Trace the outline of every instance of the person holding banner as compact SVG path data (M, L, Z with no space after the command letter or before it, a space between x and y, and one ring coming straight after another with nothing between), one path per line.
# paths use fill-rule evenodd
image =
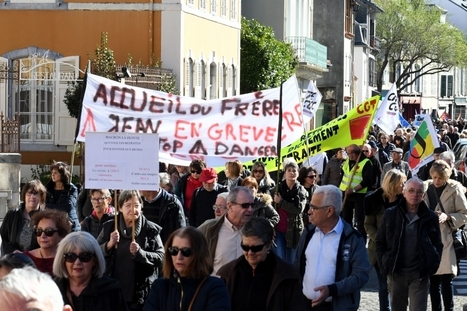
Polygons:
M368 187L372 186L373 175L371 162L361 150L359 146L353 144L346 148L348 158L344 163L342 168L343 172L343 177L339 188L343 193L345 203L342 212L342 218L350 224L354 224L354 210L355 212L355 223L357 230L361 233L365 240L367 236L364 226L364 221L365 217L363 200L367 193Z
M119 209L118 222L115 229L115 221L106 222L104 227L97 240L106 258L106 273L120 282L125 301L131 311L137 311L141 310L149 292L152 283L158 276L164 256L164 250L160 234L161 230L160 226L146 219L141 210L143 202L141 197L138 191L130 190L125 190L120 193L117 205Z
M276 192L274 196L274 201L277 205L278 212L280 217L279 222L276 226L276 238L275 240L276 246L274 250L279 257L287 262L293 263L295 259L297 246L304 227L303 220L303 212L307 203L309 200L307 190L298 182L298 165L293 158L286 158L283 163L284 179L279 184Z

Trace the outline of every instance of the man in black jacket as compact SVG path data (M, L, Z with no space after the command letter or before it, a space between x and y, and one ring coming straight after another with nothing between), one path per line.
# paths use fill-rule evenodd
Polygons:
M186 226L185 216L182 204L181 203L176 196L169 193L160 187L157 191L150 190L140 191L143 201L142 213L147 219L161 226L162 230L160 234L162 242L165 244L165 242L172 232L179 228Z
M376 250L378 263L382 275L387 275L391 302L391 311L407 310L408 303L410 303L410 310L426 311L427 307L427 300L429 289L429 277L437 271L440 263L443 246L441 239L438 216L426 206L423 200L423 181L415 177L408 180L404 186L403 193L404 198L400 201L399 205L386 209L381 221L376 240Z

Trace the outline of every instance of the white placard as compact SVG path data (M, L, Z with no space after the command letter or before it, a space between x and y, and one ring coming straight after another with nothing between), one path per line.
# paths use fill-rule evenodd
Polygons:
M117 133L87 132L86 137L85 160L85 189L103 189L142 190L159 190L159 136L155 134L123 133Z

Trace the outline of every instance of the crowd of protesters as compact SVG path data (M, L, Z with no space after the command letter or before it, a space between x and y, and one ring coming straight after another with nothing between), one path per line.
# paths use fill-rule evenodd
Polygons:
M139 190L81 189L72 184L67 164L55 161L51 166L51 181L45 186L38 180L29 181L22 187L20 208L8 211L0 229L3 256L0 260L0 306L13 307L28 295L35 297L34 290L25 286L21 295L10 288L21 278L31 278L31 284L55 284L57 288L39 298L50 304L58 298L62 310L305 310L334 311L358 309L361 289L369 279L370 270L374 266L378 278L380 310L426 310L429 299L433 310L454 310L452 279L459 274L458 261L455 257L451 232L467 223L467 176L455 166L457 160L451 150L459 139L467 137L463 124L453 122L435 124L440 147L435 149L433 160L414 173L408 165L411 143L417 128L399 128L393 133L386 133L372 126L367 140L362 146L350 145L325 152L328 159L322 167L300 165L291 157L283 161L278 185L271 177L266 164L258 161L247 171L239 160L228 161L222 173L196 158L188 167L160 164L160 189ZM12 273L16 268L29 273Z

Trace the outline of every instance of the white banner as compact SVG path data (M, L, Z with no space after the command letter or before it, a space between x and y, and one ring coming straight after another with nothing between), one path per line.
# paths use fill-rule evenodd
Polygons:
M376 111L373 121L373 124L376 124L383 131L388 134L392 134L395 130L399 124L399 117L398 113L399 109L399 102L398 100L396 84L394 83Z
M227 157L254 157L277 156L276 144L278 132L277 127L279 115L280 88L276 88L227 98L205 101L126 85L94 75L88 74L77 140L85 142L86 132L133 133L158 133L160 138L160 151L180 155L197 155ZM293 76L283 84L282 123L282 146L286 146L299 138L303 132L300 100L298 95L296 78Z
M303 104L303 114L311 119L314 117L318 108L322 98L322 94L319 91L314 81L310 81L308 87Z

